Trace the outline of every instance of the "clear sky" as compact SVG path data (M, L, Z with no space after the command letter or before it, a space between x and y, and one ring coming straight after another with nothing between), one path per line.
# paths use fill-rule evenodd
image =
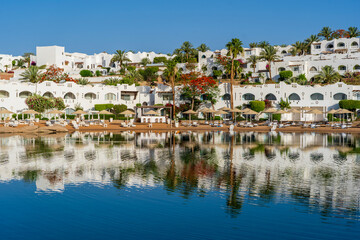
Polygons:
M312 34L316 34L324 26L329 26L334 29L345 28L352 26L360 27L360 0L245 0L223 0L219 1L211 0L171 0L165 1L157 0L16 0L1 0L0 13L1 30L0 39L0 53L6 54L21 55L25 52L35 52L35 46L54 45L65 46L65 52L81 52L90 54L105 51L111 53L117 49L139 51L151 51L169 53L180 46L183 41L190 41L195 47L204 42L213 50L222 48L232 38L237 37L247 46L250 42L266 40L273 44L290 44L298 40L303 40Z

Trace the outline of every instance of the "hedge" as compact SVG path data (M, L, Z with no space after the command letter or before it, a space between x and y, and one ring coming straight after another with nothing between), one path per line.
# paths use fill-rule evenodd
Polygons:
M292 71L288 71L284 70L286 71L282 71L279 73L280 77L281 80L285 80L291 78L293 75Z
M80 73L81 77L92 77L93 75L91 71L89 70L81 70Z
M95 106L94 106L96 111L100 111L109 109L113 108L114 104L95 104Z
M281 119L281 114L272 114L272 119L275 120L280 121Z
M355 111L356 109L360 109L360 100L340 100L339 103L340 108L346 109L351 111Z
M264 110L265 108L265 102L263 101L250 101L250 108L255 111L258 112L260 112Z

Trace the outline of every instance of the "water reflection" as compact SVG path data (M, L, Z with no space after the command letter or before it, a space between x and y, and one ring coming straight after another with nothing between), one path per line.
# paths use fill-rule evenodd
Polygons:
M111 185L120 190L132 187L143 188L161 187L171 194L175 194L185 199L196 197L206 197L209 192L219 192L220 198L224 198L224 210L234 218L241 213L245 204L255 204L264 205L283 202L305 206L308 212L316 212L325 217L335 216L355 220L359 220L360 180L360 138L349 134L345 134L243 133L230 134L221 132L187 133L136 133L126 132L121 134L89 133L75 133L71 135L39 137L35 138L16 136L0 138L0 180L4 182L15 180L22 180L29 183L35 183L37 193L65 191L67 185L90 183L97 185Z

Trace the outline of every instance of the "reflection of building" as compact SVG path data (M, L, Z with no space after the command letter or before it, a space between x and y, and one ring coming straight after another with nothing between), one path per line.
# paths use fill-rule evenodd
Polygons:
M310 205L311 201L320 207L330 201L336 207L353 208L360 198L360 181L358 177L359 165L357 155L346 153L356 147L354 136L337 134L330 135L320 134L280 134L240 133L232 136L226 133L216 132L212 133L185 133L174 136L176 143L174 150L170 142L171 133L160 133L138 134L128 133L107 135L102 133L92 133L88 134L78 133L62 138L46 138L36 139L17 137L0 138L0 181L22 180L36 182L37 191L64 191L67 185L90 183L97 185L112 184L116 187L133 187L174 186L174 189L189 189L185 185L190 184L190 191L217 189L227 191L232 183L228 182L229 174L233 173L233 181L239 181L239 194L246 194L250 191L253 197L261 198L265 197L278 198L295 195L304 197ZM176 151L173 159L171 151Z

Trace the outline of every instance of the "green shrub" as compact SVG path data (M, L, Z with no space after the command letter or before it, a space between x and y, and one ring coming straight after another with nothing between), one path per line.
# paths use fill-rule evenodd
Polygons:
M255 110L253 111L259 112L263 111L265 108L265 102L263 101L250 101L250 109Z
M40 95L33 95L26 98L25 103L27 104L28 108L36 111L41 113L45 111L45 110L54 109L62 110L66 107L62 98L61 97L57 98L52 98L44 97Z
M83 77L92 77L93 75L91 71L89 70L84 70L86 69L80 71L80 75Z
M167 62L167 58L165 57L155 57L153 61L153 63L166 63Z
M101 74L100 70L97 70L95 74L96 74L97 78L98 77L102 76L102 72Z
M282 71L278 74L280 75L280 80L285 80L291 78L293 76L293 72L291 71Z
M96 111L100 111L110 109L114 107L114 104L95 104L94 108L95 108Z
M119 105L114 105L113 108L115 114L118 115L122 112L126 110L127 110L127 105L123 104Z
M127 69L129 71L135 71L136 69L136 67L134 66L128 66Z
M216 116L215 115L214 120L223 120L223 118L219 116Z
M141 107L141 103L137 103L136 106L137 107Z
M280 121L281 119L281 114L272 114L272 119L275 120Z
M213 77L216 79L218 79L218 77L222 76L223 72L220 70L213 70Z
M356 109L360 109L360 100L340 100L339 103L340 108L346 109L351 111L355 111Z

